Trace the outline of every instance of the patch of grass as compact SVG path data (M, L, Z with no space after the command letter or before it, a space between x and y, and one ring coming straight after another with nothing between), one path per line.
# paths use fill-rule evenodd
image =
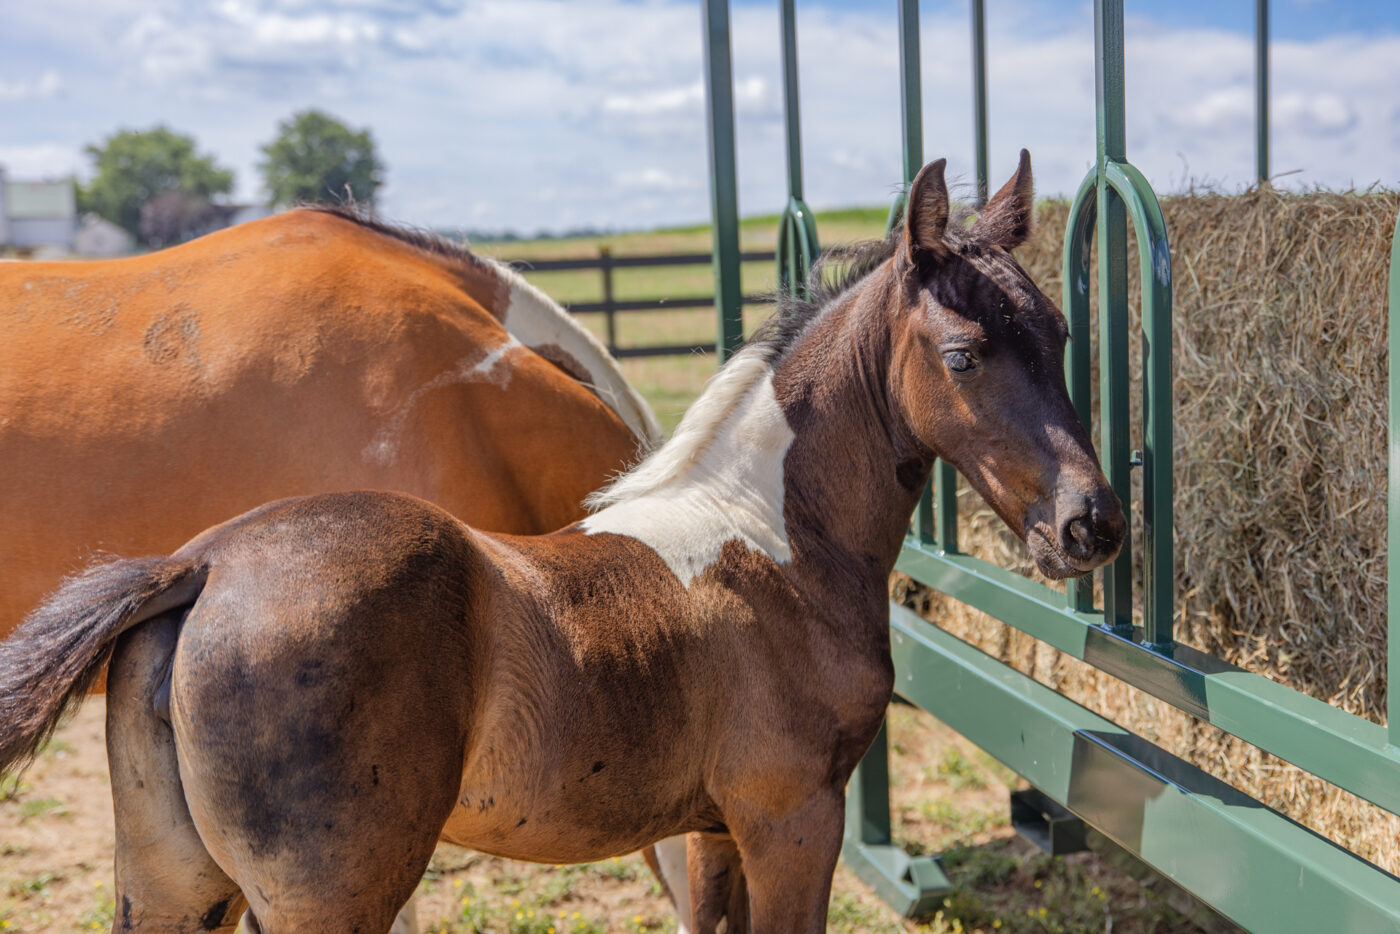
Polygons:
M41 798L37 799L28 799L21 802L20 807L22 823L34 818L49 816L60 817L71 816L72 812L64 802L56 798Z
M836 892L831 898L828 908L827 931L845 934L900 934L901 926L891 920L891 914L887 909L869 906L849 892Z
M51 736L48 740L39 750L39 755L46 758L59 758L70 754L74 751L74 747L64 740L56 736Z
M98 930L110 930L115 917L115 902L114 895L99 883L96 896L96 904L82 915L75 930L83 932Z
M950 745L944 751L935 771L936 778L948 784L955 790L961 790L966 788L979 789L986 787L987 783L986 777L980 766L965 756L957 746Z
M637 878L638 872L634 858L622 859L614 857L606 861L590 864L590 868L598 874L613 880L623 882L630 882Z
M12 775L0 776L0 803L12 800L19 797L32 790L32 786L27 783L21 781L20 776Z
M10 887L10 895L25 899L36 897L42 899L51 895L50 884L60 877L56 872L46 870L30 878L11 883Z

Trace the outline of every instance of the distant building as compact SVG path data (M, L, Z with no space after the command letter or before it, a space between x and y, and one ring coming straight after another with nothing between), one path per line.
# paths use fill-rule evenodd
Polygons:
M83 215L74 239L73 251L81 256L96 257L122 256L132 253L136 248L135 238L125 229L92 212Z
M0 246L26 250L45 248L72 251L77 228L76 192L73 179L53 181L24 181L8 179L0 168Z

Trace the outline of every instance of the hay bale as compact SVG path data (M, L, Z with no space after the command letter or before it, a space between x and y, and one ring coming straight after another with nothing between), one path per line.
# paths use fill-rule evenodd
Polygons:
M1174 268L1174 413L1177 636L1182 641L1363 717L1383 723L1386 692L1386 297L1389 255L1400 192L1288 194L1267 188L1233 196L1201 192L1163 199ZM896 579L894 594L952 632L1394 872L1400 871L1400 820L961 604ZM973 492L960 492L962 549L1035 577L1029 554ZM1037 231L1018 258L1047 294L1059 299L1061 251L1068 205L1048 202L1039 209ZM1141 556L1141 515L1134 502L1135 557ZM1133 281L1132 312L1136 327L1138 284ZM1138 426L1140 406L1135 390L1132 424ZM1134 352L1132 366L1135 388L1141 364Z

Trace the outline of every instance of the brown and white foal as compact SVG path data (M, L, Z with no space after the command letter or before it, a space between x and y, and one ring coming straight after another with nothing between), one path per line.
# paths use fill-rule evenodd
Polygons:
M727 913L732 930L821 932L842 834L845 783L878 727L892 690L885 583L933 457L952 461L1031 548L1042 570L1055 578L1087 572L1112 558L1124 535L1124 518L1063 388L1064 319L1009 255L1028 233L1032 201L1029 159L970 227L949 223L943 160L927 166L913 185L904 235L868 252L831 294L809 304L792 302L714 378L670 442L600 496L590 519L549 536L515 537L476 532L433 505L397 494L345 493L278 501L206 531L170 557L112 561L71 580L0 648L0 771L26 759L110 653L108 740L117 824L117 931L230 931L246 906L257 931L383 933L414 889L438 839L525 860L574 863L632 851L667 836L687 832L695 930L710 932Z

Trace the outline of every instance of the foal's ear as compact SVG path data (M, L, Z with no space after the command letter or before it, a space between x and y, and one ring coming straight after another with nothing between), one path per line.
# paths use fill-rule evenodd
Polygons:
M949 251L943 239L949 216L949 198L945 180L946 159L939 159L928 164L920 171L912 184L908 198L904 242L906 252L912 256L921 254L938 258L946 256Z
M1029 152L1022 148L1017 169L1010 180L986 203L971 231L971 236L976 241L1010 250L1022 244L1030 236L1034 206L1033 182Z

